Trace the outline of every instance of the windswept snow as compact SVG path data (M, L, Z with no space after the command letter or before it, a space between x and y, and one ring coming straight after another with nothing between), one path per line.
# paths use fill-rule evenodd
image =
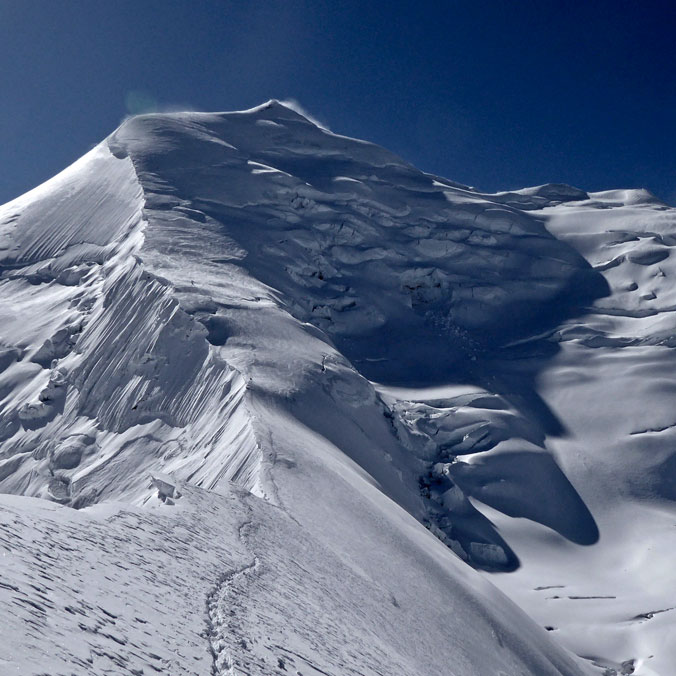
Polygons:
M676 241L675 213L644 190L591 193L555 183L492 196L421 172L379 146L334 134L275 101L239 113L180 113L134 117L61 175L0 209L0 486L3 559L2 668L12 673L391 675L667 674L676 657L672 646L674 458L668 439L676 424L671 405L672 312L671 248Z

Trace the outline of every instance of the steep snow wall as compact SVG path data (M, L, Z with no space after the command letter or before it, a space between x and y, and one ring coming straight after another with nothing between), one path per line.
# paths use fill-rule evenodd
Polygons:
M223 479L235 478L253 490L262 491L258 478L259 455L243 402L245 387L242 377L212 352L205 328L180 308L169 284L144 268L139 258L144 239L143 194L130 159L116 159L103 143L52 181L2 208L2 280L0 284L2 337L0 486L4 491L47 497L78 508L103 499L138 496L146 488L149 469L172 470L212 489Z
M505 203L504 195L488 196L420 172L381 147L329 133L279 103L274 102L243 113L143 116L130 119L107 140L114 156L131 160L144 192L146 228L141 255L144 268L168 282L182 309L204 327L215 352L249 378L249 396L263 399L262 409L282 405L297 421L329 440L370 476L389 496L432 529L464 559L487 569L516 568L519 557L465 495L477 495L475 475L440 480L442 491L428 490L430 468L447 458L442 447L409 433L396 412L366 378L388 386L454 381L491 389L517 430L508 427L504 437L523 435L533 484L555 481L558 497L547 508L515 498L504 510L559 527L587 544L599 536L592 517L542 442L550 421L531 384L514 389L484 367L491 354L509 342L546 331L607 291L605 280L572 247L550 235L540 219ZM522 195L539 205L565 202L581 195L563 186L544 186ZM259 438L273 434L263 423ZM435 495L454 489L440 501ZM471 424L481 430L480 416ZM264 452L274 455L274 443Z
M590 254L599 243L593 236L576 238L569 223L631 203L637 209L663 209L648 194L594 194L557 184L490 195L423 173L381 147L329 133L276 101L241 113L149 115L129 119L110 138L61 175L0 210L0 490L81 508L80 513L23 497L2 499L18 525L9 601L32 609L20 621L64 628L44 641L57 643L81 597L74 577L61 605L44 606L25 589L27 570L40 565L43 549L27 543L63 526L83 553L64 556L64 561L96 560L108 581L140 563L144 574L123 579L153 611L146 620L167 628L160 642L144 640L142 657L127 648L144 632L126 610L119 615L125 643L99 636L87 660L88 640L109 622L101 615L58 659L76 674L117 665L125 674L156 666L172 673L331 674L579 674L624 669L618 644L590 646L578 621L555 614L557 637L541 628L554 622L535 601L527 572L544 559L557 575L556 555L598 551L605 523L589 476L593 455L577 464L565 446L579 419L562 415L546 379L569 382L555 364L570 355L563 335L592 349L615 348L617 335L598 329L599 316L663 317L665 308L649 306L652 287L626 312L616 305L617 284L607 272L631 265L647 270L668 258L669 227L649 241L622 234L617 256L599 262ZM1 658L12 665L52 666L31 652L29 640L16 631L17 652ZM483 570L516 572L492 577L539 621L539 628L466 563ZM117 589L104 582L86 592L108 609ZM190 623L169 622L161 604L168 593ZM115 557L104 556L129 528L136 535ZM56 560L47 567L51 580L68 575ZM639 338L647 345L658 341L648 322ZM559 229L555 214L576 215ZM650 467L671 462L665 450ZM555 643L559 636L583 661ZM635 648L634 665L649 650ZM191 646L176 656L170 645ZM175 553L192 563L177 567ZM158 550L157 562L143 551Z
M198 265L230 263L281 293L288 310L298 319L308 321L327 332L349 359L370 375L407 380L432 376L429 365L431 351L441 352L446 371L466 357L468 339L491 344L532 332L534 325L558 320L568 307L603 294L607 287L573 248L551 236L540 221L519 210L424 174L380 147L326 132L280 104L274 103L245 113L144 116L130 119L109 140L113 151L132 158L158 226L149 230L147 246L165 254L197 252ZM196 238L208 251L193 248ZM383 370L376 365L385 358L389 362Z

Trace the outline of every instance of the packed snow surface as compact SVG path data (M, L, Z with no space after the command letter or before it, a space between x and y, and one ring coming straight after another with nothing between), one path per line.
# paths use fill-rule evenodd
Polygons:
M676 674L676 587L674 580L676 472L675 285L676 212L642 189L590 193L558 183L491 195L423 173L379 146L330 133L278 101L244 112L136 116L56 178L0 208L0 545L2 553L0 674L142 674L386 676L658 675Z

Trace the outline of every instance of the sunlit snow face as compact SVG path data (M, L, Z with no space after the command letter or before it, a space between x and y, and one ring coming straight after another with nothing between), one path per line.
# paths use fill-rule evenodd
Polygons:
M264 634L283 628L278 639L262 648L267 660L289 634L309 622L314 645L344 645L343 634L315 629L336 616L356 636L401 631L380 657L414 636L417 674L420 644L429 638L435 657L454 640L500 646L468 667L470 674L525 670L504 664L505 655L536 655L528 673L544 673L539 656L555 654L555 643L512 617L502 597L490 595L460 558L479 568L512 572L494 579L577 653L617 671L644 667L665 641L661 623L675 603L662 601L670 581L674 526L665 505L673 498L673 296L671 247L676 243L673 213L643 190L588 194L569 186L548 185L490 196L422 173L381 148L319 130L295 111L274 102L243 113L139 116L50 183L1 209L0 488L79 508L114 500L158 508L164 525L199 501L200 530L187 523L164 540L184 548L183 533L231 525L227 550L252 547L234 569L246 600L237 613L253 607L258 619L240 636L216 631L233 607L227 573L214 588L195 587L208 596L209 638L216 664L249 659L250 638L282 576L289 584L303 616L273 615ZM238 523L214 517L213 502L222 498L244 506ZM424 629L414 633L401 619L407 612ZM467 608L457 583L470 579ZM363 614L368 602L379 609L376 622ZM331 572L307 582L329 560ZM190 488L168 491L177 476ZM447 673L446 661L425 673Z

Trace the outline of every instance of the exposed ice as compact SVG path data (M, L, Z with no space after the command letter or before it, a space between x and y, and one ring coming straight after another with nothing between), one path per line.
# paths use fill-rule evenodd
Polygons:
M343 675L633 674L669 676L676 657L673 645L674 460L673 360L675 295L670 248L676 244L676 213L644 190L591 193L557 183L491 195L419 171L387 150L319 128L296 110L274 101L237 113L177 113L134 117L65 172L0 209L0 491L0 546L3 556L0 668L12 673L322 674Z

